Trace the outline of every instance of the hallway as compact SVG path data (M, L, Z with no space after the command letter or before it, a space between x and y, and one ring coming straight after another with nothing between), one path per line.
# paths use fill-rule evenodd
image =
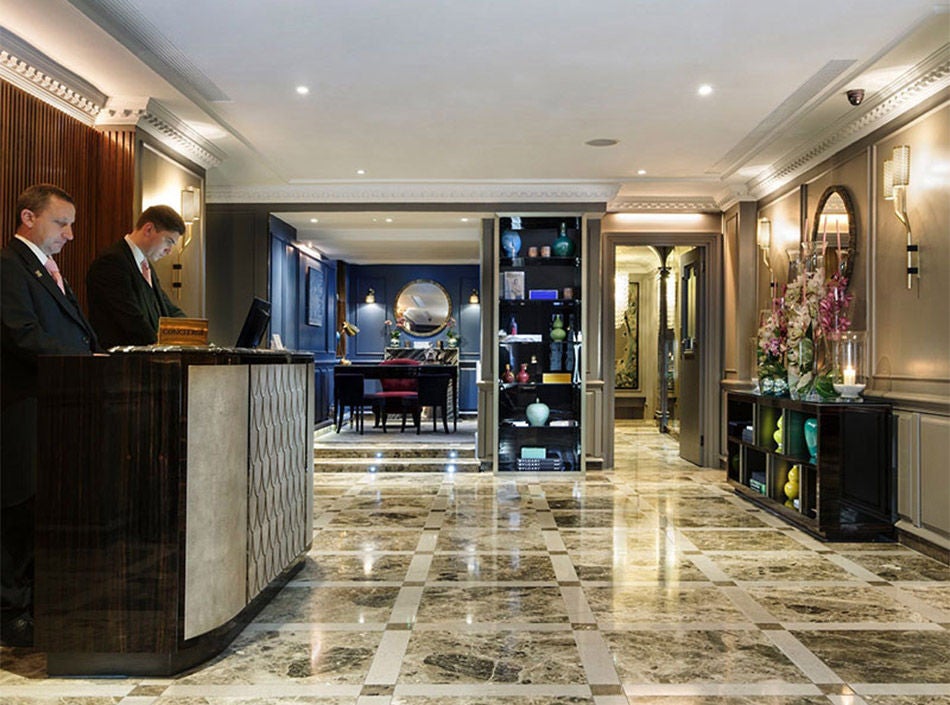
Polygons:
M589 473L584 480L525 480L472 473L336 473L316 476L314 548L301 572L222 655L195 672L172 679L45 680L43 655L4 650L0 686L4 703L103 703L234 705L269 703L332 705L532 705L560 703L699 705L780 704L899 705L945 703L950 687L950 568L896 544L822 544L733 496L720 471L699 469L678 459L674 441L644 426L624 425L617 429L618 470Z

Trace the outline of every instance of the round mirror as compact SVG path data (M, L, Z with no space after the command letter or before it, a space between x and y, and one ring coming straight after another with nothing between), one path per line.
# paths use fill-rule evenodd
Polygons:
M825 267L828 278L836 273L850 280L852 273L857 244L857 228L855 212L850 194L844 186L836 185L828 188L822 195L817 207L812 234L812 241L825 241Z
M430 337L439 333L447 326L451 313L451 301L448 293L442 285L433 280L412 280L401 288L396 297L395 306L396 325L410 335L421 337Z

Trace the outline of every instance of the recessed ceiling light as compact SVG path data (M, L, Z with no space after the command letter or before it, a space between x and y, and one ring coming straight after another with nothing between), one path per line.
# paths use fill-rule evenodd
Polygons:
M463 222L467 222L470 220L466 217L463 217L459 219L461 220L459 221Z
M386 217L385 222L390 223L394 222L392 218L387 218Z
M301 85L296 87L296 92L300 95L305 95L309 94L309 89L307 86Z
M713 92L713 87L708 84L704 84L699 87L697 92L701 96L710 96Z
M586 145L596 147L606 147L613 146L619 143L619 140L610 138L595 138L597 139L592 139L585 142Z
M647 174L647 171L644 169L639 169L637 172L637 174L642 176Z
M359 175L365 175L365 173L366 173L364 169L359 169L355 172Z
M310 218L310 223L318 223L320 219L316 218Z

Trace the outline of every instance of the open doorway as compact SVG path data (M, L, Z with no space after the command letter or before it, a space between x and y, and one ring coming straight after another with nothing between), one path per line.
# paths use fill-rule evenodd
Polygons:
M669 435L678 443L681 457L701 466L714 467L718 461L717 433L718 423L717 367L720 360L718 346L707 343L715 340L719 317L717 313L718 279L708 277L706 263L717 261L719 250L716 234L668 233L610 233L605 239L603 271L610 291L604 295L603 355L606 415L617 426L639 426L641 431L633 437L646 439L649 433ZM613 447L604 456L611 466L614 456Z

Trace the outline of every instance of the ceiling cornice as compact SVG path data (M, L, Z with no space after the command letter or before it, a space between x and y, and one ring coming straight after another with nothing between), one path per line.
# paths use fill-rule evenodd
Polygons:
M650 197L639 197L634 196L618 199L608 202L607 207L608 212L675 212L713 212L717 213L721 210L719 204L712 198L699 198L669 199Z
M858 117L834 123L804 151L790 154L776 161L772 167L747 183L747 191L754 199L760 199L782 187L832 155L890 122L950 86L950 43L946 45L879 92L869 104L867 110Z
M301 183L284 186L208 186L207 203L405 203L527 203L586 203L607 202L616 195L620 187L620 182L503 181L480 180L476 181L378 181Z
M88 126L92 126L107 97L94 86L56 62L5 28L0 27L0 77L29 94L55 107Z

